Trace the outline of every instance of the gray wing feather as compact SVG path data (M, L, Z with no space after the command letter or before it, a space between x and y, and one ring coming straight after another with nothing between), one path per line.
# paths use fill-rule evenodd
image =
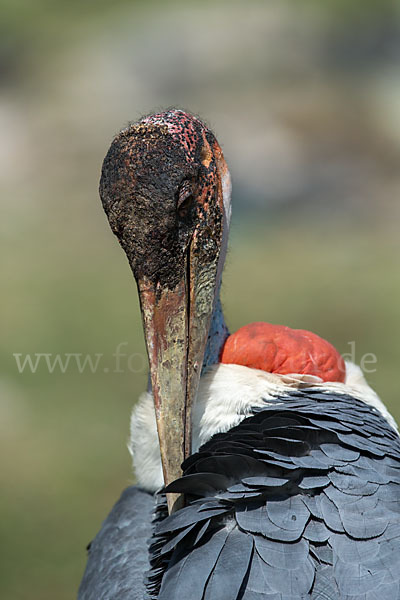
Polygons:
M149 540L152 534L152 520L155 507L154 496L135 486L126 489L112 509L90 546L88 560L78 594L78 600L144 600L148 597L143 579L145 574L150 569L149 556Z
M252 537L241 531L236 526L230 533L219 556L214 569L207 584L206 592L204 596L204 600L231 600L239 595L242 583L247 572L252 555L253 549L253 541Z
M185 493L189 501L185 508L163 521L155 532L155 537L164 536L171 557L163 576L160 599L167 600L184 597L192 581L196 590L189 595L194 598L228 598L234 600L400 600L400 438L380 414L357 399L345 395L319 392L309 389L269 403L229 432L217 435L184 463L184 476L167 490ZM218 542L228 527L231 531L224 540Z
M194 548L188 553L183 553L177 552L172 558L169 566L163 578L161 589L158 598L161 600L174 598L179 599L189 598L192 600L202 600L204 591L209 575L216 563L229 534L229 530L226 527L218 531L210 540L206 547L200 546Z

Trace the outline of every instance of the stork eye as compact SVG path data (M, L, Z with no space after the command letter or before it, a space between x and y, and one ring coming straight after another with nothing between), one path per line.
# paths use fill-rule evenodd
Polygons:
M193 201L193 196L194 195L190 194L180 202L178 204L178 213L181 218L184 218L188 213L192 205Z
M191 183L187 181L180 187L179 194L177 202L177 210L179 217L184 218L187 216L193 203L193 196Z

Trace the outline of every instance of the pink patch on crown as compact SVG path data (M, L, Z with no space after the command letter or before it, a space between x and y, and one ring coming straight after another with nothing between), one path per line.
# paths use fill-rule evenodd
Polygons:
M166 125L169 132L184 148L188 162L194 160L195 154L195 150L200 141L199 132L205 129L204 125L194 116L181 110L173 109L168 111L154 114L144 118L141 122L148 123Z

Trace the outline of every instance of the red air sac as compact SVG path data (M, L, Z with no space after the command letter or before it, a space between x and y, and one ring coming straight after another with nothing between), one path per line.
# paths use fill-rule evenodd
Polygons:
M227 364L236 364L273 373L286 374L307 374L320 377L324 381L345 382L345 363L341 356L331 344L312 332L261 322L255 322L243 327L228 337L222 350L220 362Z

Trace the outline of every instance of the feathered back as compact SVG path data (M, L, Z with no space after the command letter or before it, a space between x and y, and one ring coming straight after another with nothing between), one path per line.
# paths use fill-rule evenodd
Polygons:
M348 395L328 393L312 388L296 391L267 405L227 433L216 435L184 464L184 476L169 486L168 490L185 493L189 505L160 522L156 528L156 551L152 561L156 568L150 576L152 597L162 600L185 598L192 600L296 600L302 599L397 600L400 596L400 437L377 410Z

